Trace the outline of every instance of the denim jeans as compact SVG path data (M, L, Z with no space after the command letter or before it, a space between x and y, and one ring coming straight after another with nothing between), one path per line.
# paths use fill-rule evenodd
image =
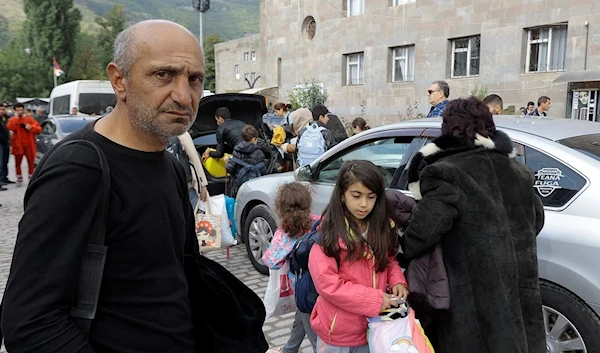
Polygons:
M298 310L296 312L295 318L291 332L290 337L287 342L282 349L282 353L297 353L304 339L305 335L308 336L310 342L313 348L313 351L316 352L317 338L316 334L310 325L310 313L303 313Z

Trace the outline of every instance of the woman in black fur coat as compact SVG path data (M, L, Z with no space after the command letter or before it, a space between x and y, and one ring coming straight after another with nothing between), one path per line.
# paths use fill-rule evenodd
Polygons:
M444 112L441 137L426 145L412 161L409 170L409 188L419 202L405 234L405 255L410 259L430 251L436 244L441 243L450 290L450 316L438 324L439 353L469 352L478 353L542 353L546 351L536 252L536 237L544 223L543 205L533 189L534 176L530 169L511 158L513 147L509 137L496 129L488 108L477 98L451 100Z

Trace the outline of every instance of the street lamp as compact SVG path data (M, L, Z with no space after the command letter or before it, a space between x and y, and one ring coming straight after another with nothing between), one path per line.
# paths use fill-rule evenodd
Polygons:
M204 50L203 45L203 13L210 9L210 0L193 0L193 6L198 12L199 10L199 42L202 49L203 50Z

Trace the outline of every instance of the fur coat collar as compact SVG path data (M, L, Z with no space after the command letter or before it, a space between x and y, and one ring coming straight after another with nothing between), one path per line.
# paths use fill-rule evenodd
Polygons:
M492 137L485 137L477 133L474 141L466 137L458 137L447 135L442 135L423 147L411 161L408 172L409 191L411 191L415 200L422 200L419 181L421 172L426 166L446 157L471 150L492 151L497 152L510 158L514 158L513 146L512 141L508 135L501 131L497 130Z

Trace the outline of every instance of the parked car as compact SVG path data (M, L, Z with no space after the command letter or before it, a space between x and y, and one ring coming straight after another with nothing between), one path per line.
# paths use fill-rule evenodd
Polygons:
M40 134L36 135L36 146L37 152L35 162L37 164L48 150L68 135L80 129L92 121L96 120L96 117L62 115L48 118L41 123L42 130Z
M263 115L267 113L267 109L264 97L260 95L237 93L225 93L206 96L201 99L196 119L193 125L189 131L191 135L197 150L200 155L208 148L214 148L216 145L216 134L217 126L214 113L219 107L227 107L230 111L232 119L240 120L255 127L261 136L265 136L263 120ZM224 194L226 190L226 178L213 176L206 172L208 183L207 187L209 194L213 195ZM226 145L225 149L226 153L232 153L234 147Z
M529 166L536 175L535 187L545 206L545 225L538 238L539 274L547 336L548 352L600 353L600 273L597 269L600 256L600 213L597 209L600 196L600 124L591 122L566 119L556 119L525 116L497 116L495 120L497 127L513 139L517 160ZM248 254L253 265L261 273L268 273L260 259L267 248L277 224L277 217L273 211L274 199L278 185L295 180L309 184L313 192L313 213L321 214L330 198L340 165L343 161L355 159L369 159L382 170L388 187L399 189L410 196L407 186L407 169L411 159L424 145L441 133L441 118L430 118L389 125L372 129L347 139L310 164L290 173L264 176L245 183L238 192L235 218L246 244Z

